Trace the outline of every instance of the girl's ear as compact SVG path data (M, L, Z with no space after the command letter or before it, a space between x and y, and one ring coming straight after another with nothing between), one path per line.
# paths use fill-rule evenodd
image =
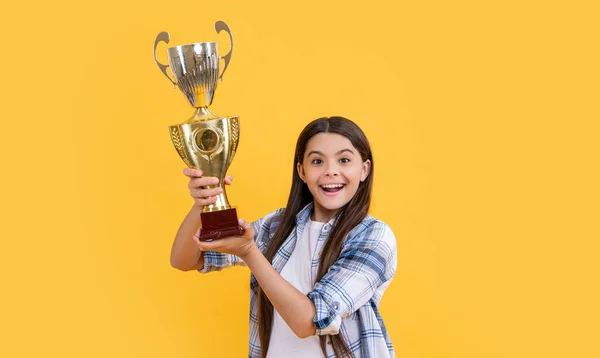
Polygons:
M298 162L297 165L297 170L298 174L302 181L306 183L304 170L302 164Z
M362 169L361 177L360 181L363 182L364 182L370 173L371 165L371 161L369 160L365 160L367 161L363 162Z

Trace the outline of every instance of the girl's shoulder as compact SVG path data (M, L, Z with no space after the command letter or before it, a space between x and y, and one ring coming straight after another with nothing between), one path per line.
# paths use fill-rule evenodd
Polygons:
M263 221L272 223L273 222L280 222L283 217L284 211L285 213L285 208L279 208L269 213L262 218Z
M270 232L276 229L279 225L282 219L285 208L280 208L267 214L263 217L253 222L252 225L255 232L262 231Z
M257 244L260 251L264 253L266 250L268 243L274 235L282 220L285 209L281 208L269 213L263 217L253 222L252 225L254 232L254 240Z
M359 224L350 231L345 242L348 244L367 241L378 243L384 243L392 247L396 247L396 238L390 226L385 222L370 215L367 215Z

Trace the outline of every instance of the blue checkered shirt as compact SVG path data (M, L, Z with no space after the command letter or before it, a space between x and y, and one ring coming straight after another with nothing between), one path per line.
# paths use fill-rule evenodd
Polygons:
M314 289L306 295L315 304L316 312L314 319L317 335L324 335L342 333L356 358L378 357L395 357L393 346L379 311L380 299L393 278L397 265L397 257L395 237L387 224L368 215L364 220L349 233L342 248L339 258L321 280L315 283ZM277 272L281 272L294 249L297 238L301 236L313 208L312 202L298 213L295 228L279 249L272 263ZM268 243L277 229L282 218L284 209L279 209L252 223L258 248L264 253ZM262 353L258 331L257 280L251 275L249 358L260 358ZM219 271L227 267L245 265L239 257L207 250L204 254L204 267L199 272ZM316 278L321 251L336 218L324 225L315 250L320 254L311 261L312 275ZM332 345L327 344L327 357L335 357Z

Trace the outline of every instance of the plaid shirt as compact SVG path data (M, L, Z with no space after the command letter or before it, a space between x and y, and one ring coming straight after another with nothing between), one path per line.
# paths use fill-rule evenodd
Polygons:
M336 334L341 331L354 354L356 358L379 357L395 357L393 347L379 311L379 306L382 295L391 282L397 266L397 257L395 237L388 225L368 215L362 222L349 232L338 259L321 280L315 284L314 289L306 295L315 304L316 312L314 319L317 335ZM299 212L296 218L296 227L282 244L273 260L273 266L278 273L284 267L295 247L296 241L301 235L309 219L313 206L312 202ZM252 223L258 248L264 253L268 243L277 229L282 218L284 209L280 209ZM257 280L251 275L249 358L260 358L262 352L258 331ZM245 266L244 262L237 256L208 251L204 255L204 267L199 272L218 271L231 266ZM312 277L316 277L320 258L320 254L334 223L335 218L323 226L312 262ZM335 357L332 346L327 344L327 357Z

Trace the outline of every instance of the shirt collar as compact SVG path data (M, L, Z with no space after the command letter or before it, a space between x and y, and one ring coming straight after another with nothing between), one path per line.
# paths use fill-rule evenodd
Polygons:
M296 216L296 224L299 226L303 226L310 220L310 216L312 211L314 207L314 202L311 202L305 206ZM336 218L337 220L337 214L323 226L323 234L327 234L332 228L335 223Z
M310 218L310 215L314 206L314 202L311 202L305 206L296 216L296 224L300 226L306 224Z

